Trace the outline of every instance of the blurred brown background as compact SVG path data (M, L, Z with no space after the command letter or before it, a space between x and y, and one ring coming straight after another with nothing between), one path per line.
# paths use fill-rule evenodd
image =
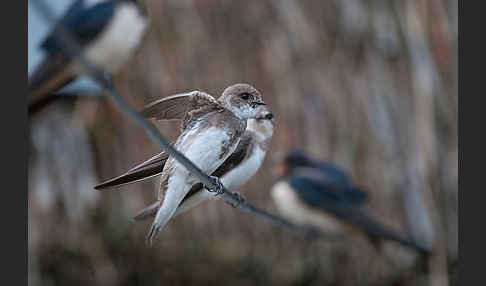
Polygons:
M174 220L162 232L153 248L143 245L150 223L134 223L131 218L136 211L153 201L158 179L100 194L91 188L98 182L119 174L160 151L140 127L117 110L109 100L82 99L71 105L60 103L51 106L31 122L31 149L29 161L29 285L428 285L456 285L458 231L457 212L458 173L457 108L457 1L440 0L380 1L327 0L299 1L276 0L218 1L189 0L179 1L146 0L152 24L143 45L115 80L121 95L137 109L154 99L183 91L199 89L217 96L231 83L247 82L259 89L276 116L277 129L262 169L240 190L250 202L275 213L269 191L274 180L271 168L289 148L298 147L316 157L330 160L348 170L357 184L367 189L371 198L366 208L381 222L433 246L436 254L423 264L413 252L391 243L378 252L364 237L358 236L337 242L309 239L232 208L223 202L209 202ZM178 122L158 123L163 134L172 139L178 135Z

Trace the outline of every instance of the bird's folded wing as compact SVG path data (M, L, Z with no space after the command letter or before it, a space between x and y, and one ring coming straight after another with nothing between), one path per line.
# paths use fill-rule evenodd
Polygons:
M292 186L298 193L301 198L309 204L315 207L325 207L328 203L337 204L348 204L354 206L359 205L366 201L368 195L360 189L346 182L335 181L329 178L326 173L322 173L320 169L310 168L299 168L294 171L294 176L290 179L290 183Z
M252 137L247 133L245 132L242 136L235 150L212 174L212 176L221 177L234 168L240 164L248 155L253 147Z
M163 168L168 158L168 154L164 152L161 153L142 163L129 170L128 172L112 179L106 181L94 187L95 189L100 190L106 190L116 188L125 185L134 183L145 180L162 173Z
M210 95L200 91L194 91L186 93L178 94L166 97L155 101L145 106L140 112L145 118L153 118L159 120L164 120L177 119L182 120L190 112L196 110L205 110L210 111L222 108L220 104Z
M326 161L317 161L316 168L322 172L322 173L327 175L328 178L339 183L345 184L349 186L352 185L351 180L348 174L342 169L334 164L330 163Z

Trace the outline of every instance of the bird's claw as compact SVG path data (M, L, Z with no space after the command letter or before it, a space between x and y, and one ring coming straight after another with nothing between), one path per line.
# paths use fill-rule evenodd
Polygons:
M214 192L216 193L215 196L216 196L220 195L224 193L224 187L219 178L214 176L209 176L212 184L204 187L210 192Z
M246 202L246 199L238 192L235 191L231 193L236 197L237 202L232 202L228 203L233 207L235 208L237 207L242 203Z

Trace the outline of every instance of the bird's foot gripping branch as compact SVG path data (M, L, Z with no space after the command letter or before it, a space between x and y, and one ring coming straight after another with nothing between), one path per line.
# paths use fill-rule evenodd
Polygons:
M213 176L209 176L209 178L211 182L210 184L204 184L204 187L210 192L214 192L216 193L215 196L222 195L225 191L224 192L224 187L221 181L218 177Z

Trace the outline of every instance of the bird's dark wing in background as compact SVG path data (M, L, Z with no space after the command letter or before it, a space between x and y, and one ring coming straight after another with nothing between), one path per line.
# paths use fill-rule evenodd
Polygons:
M316 207L320 207L320 204L326 204L330 203L335 204L344 204L352 206L356 206L364 202L368 196L366 192L352 185L352 182L349 180L348 175L330 163L320 162L318 167L300 167L293 170L292 175L292 183L299 187L299 195L303 200Z
M333 181L337 183L344 184L348 186L351 186L352 184L351 180L348 174L342 169L334 164L324 161L317 161L315 167L321 171L323 173L324 173L329 181Z
M366 199L366 194L362 191L354 187L321 180L305 176L295 176L290 178L289 182L291 186L297 193L301 199L309 205L315 208L325 208L334 206L357 207Z
M82 46L88 43L96 37L109 23L114 13L116 3L112 1L107 1L88 6L82 0L78 0L71 6L59 22L54 27L52 31L42 43L41 46L49 55L63 53L62 45L55 36L61 26L65 27L78 41Z
M293 190L297 193L299 198L305 203L312 208L324 211L354 226L359 228L372 238L392 240L406 246L412 247L422 252L428 252L428 249L415 243L410 239L400 234L393 230L378 223L359 209L359 205L364 199L360 192L340 185L326 183L321 181L317 181L311 178L300 176L289 177L288 182Z

